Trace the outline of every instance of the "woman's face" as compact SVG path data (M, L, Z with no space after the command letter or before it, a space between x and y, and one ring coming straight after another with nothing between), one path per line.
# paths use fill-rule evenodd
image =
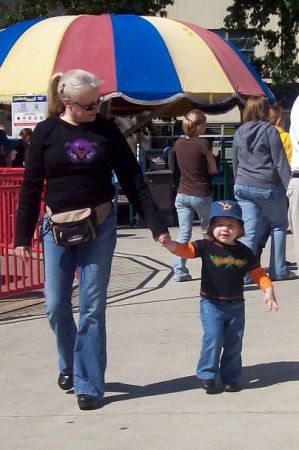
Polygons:
M101 101L98 87L91 87L83 87L78 94L75 100L67 100L66 104L69 110L71 117L74 122L79 124L81 123L92 122L95 120L96 116L99 111Z

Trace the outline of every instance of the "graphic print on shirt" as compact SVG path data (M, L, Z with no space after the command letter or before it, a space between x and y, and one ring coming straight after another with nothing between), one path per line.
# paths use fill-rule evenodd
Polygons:
M90 142L84 139L77 139L72 142L66 142L65 146L68 150L67 149L67 154L71 161L76 163L89 162L95 157L97 144L96 142Z
M230 269L234 267L235 265L238 269L242 268L247 264L247 260L246 259L242 259L234 258L233 256L229 255L225 257L221 257L216 255L209 255L209 257L213 265L217 267L224 265L226 269Z

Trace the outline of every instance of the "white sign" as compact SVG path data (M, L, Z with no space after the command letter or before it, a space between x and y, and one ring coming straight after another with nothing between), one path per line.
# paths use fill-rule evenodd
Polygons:
M12 98L12 136L18 139L20 131L24 128L30 128L33 130L39 121L45 120L47 113L47 95L13 95Z

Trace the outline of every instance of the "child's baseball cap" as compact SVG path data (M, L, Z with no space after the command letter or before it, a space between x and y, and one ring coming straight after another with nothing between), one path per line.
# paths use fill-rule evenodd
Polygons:
M221 201L216 201L212 203L209 218L209 222L208 226L210 226L212 219L216 217L231 217L239 220L242 224L243 226L242 214L242 210L240 206L236 202L229 200L225 200Z

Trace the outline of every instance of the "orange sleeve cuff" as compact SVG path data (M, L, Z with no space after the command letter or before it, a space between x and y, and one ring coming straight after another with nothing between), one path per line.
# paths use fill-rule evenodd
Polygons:
M183 258L195 258L196 256L195 246L191 243L184 244L180 243L177 243L175 252L174 253L178 256L182 257Z
M253 269L248 272L251 277L254 281L263 291L268 288L271 287L272 287L272 283L270 279L264 270L259 266L257 268Z

